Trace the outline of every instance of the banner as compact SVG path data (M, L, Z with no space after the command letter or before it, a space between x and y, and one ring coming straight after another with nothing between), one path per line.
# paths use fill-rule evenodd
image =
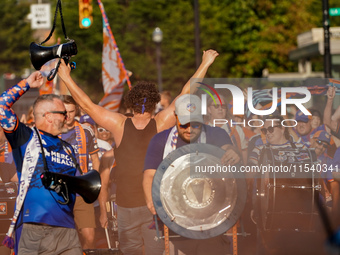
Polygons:
M115 40L113 35L105 12L104 7L100 0L97 0L102 14L103 22L103 41L102 64L102 74L103 86L105 95L98 104L112 111L118 111L121 101L124 89L125 80L131 90L131 84L128 73L125 67Z

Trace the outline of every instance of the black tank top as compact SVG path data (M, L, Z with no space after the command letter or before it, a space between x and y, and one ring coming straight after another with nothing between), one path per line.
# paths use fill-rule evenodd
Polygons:
M142 184L143 176L144 161L150 139L157 133L156 123L154 119L151 119L144 129L140 130L136 129L131 119L132 118L127 118L125 122L124 131L121 143L118 148L115 148L114 155L117 163L115 171L116 183L117 187L116 192L116 201L119 206L129 208L142 206L146 206Z

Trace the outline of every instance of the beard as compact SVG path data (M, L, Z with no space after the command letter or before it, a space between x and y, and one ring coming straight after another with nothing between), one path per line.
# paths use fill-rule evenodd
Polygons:
M65 126L64 126L60 129L60 133L63 134L68 133L69 129Z
M194 134L194 137L192 134L193 134L192 132L190 137L191 138L187 138L186 136L183 135L189 133L187 132L182 132L184 133L178 132L178 136L184 141L187 143L192 143L196 142L200 135L200 132Z
M66 125L66 121L64 121L56 120L54 123L54 124L56 128L59 132L59 134L63 133L67 133L68 131L68 129Z

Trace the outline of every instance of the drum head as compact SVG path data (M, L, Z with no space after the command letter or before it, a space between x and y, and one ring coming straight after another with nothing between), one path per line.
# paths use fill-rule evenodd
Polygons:
M238 179L231 173L224 172L217 175L214 172L214 179L209 172L203 172L211 166L221 165L220 159L225 151L215 146L207 144L190 144L179 148L167 156L159 166L153 179L152 194L155 208L161 220L172 230L178 234L185 237L195 239L205 239L220 235L225 232L235 224L242 213L246 200L246 195L247 191L245 179L240 177L238 172ZM198 166L201 171L197 172Z
M315 217L317 217L317 209L314 205L314 199L315 191L320 184L315 180L313 172L307 173L300 171L306 165L312 167L316 158L314 150L308 149L297 149L285 148L279 149L265 148L261 153L260 161L261 165L271 167L272 171L265 172L261 174L261 178L257 178L257 196L258 222L258 226L261 231L290 231L311 232L315 230ZM290 171L285 171L280 169L293 169Z

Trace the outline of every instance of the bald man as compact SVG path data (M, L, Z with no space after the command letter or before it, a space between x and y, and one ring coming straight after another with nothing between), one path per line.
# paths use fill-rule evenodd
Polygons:
M66 122L67 114L64 104L57 95L44 95L38 97L33 106L36 129L32 129L21 123L11 107L21 96L31 88L39 88L44 82L40 72L34 72L26 79L4 92L0 98L0 123L11 146L14 160L17 167L17 173L20 181L18 198L16 202L16 210L4 244L15 250L15 254L25 255L34 254L46 254L81 255L82 251L73 217L73 208L76 194L68 194L67 190L62 193L58 191L51 185L43 185L41 176L46 171L75 176L76 168L73 158L75 157L72 147L58 138L59 134L67 131ZM15 244L12 237L15 230ZM65 197L69 196L68 202ZM43 147L44 155L41 146Z

